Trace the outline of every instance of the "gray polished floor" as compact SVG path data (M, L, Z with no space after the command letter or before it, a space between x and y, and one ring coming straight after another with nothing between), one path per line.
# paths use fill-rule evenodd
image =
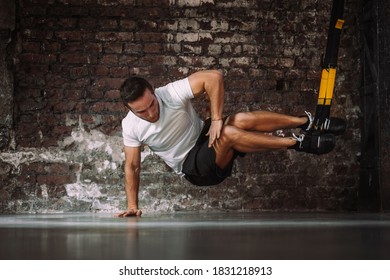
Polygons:
M141 218L114 218L112 214L95 214L84 213L76 214L0 215L0 259L158 259L276 259L390 259L390 214L367 214L345 213L341 214L297 213L206 213L180 213L169 215L145 215Z

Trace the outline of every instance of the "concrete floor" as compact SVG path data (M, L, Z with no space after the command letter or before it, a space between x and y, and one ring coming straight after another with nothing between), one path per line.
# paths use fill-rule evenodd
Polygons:
M390 214L367 214L345 213L341 214L297 213L206 213L180 213L169 215L145 215L141 218L115 218L110 214L97 214L84 213L76 214L0 215L0 259L118 259L182 259L186 260L225 259L302 259L390 259Z

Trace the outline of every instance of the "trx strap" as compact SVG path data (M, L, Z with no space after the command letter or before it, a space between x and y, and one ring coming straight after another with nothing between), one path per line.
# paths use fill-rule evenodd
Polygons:
M344 22L343 18L344 0L333 0L329 30L328 31L328 36L325 56L322 62L322 72L319 93L314 122L313 129L319 131L323 130L324 125L330 116L330 109L332 102L336 75L336 71L341 32Z

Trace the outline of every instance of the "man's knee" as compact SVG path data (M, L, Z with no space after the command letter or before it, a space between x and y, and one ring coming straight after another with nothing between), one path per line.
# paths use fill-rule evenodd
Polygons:
M245 129L246 125L249 120L249 116L250 112L238 112L240 113L236 113L230 116L229 117L227 124L228 125L236 127L236 128Z
M220 137L222 141L229 143L231 143L231 144L235 142L239 136L240 129L233 125L229 124L227 125L225 125L222 130L221 137Z

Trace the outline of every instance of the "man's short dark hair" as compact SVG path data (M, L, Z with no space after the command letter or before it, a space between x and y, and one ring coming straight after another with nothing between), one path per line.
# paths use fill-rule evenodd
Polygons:
M146 89L148 89L152 92L153 92L153 88L149 82L145 79L140 77L130 77L123 83L120 90L121 98L124 104L127 108L129 108L128 103L134 101L143 96L144 93Z

